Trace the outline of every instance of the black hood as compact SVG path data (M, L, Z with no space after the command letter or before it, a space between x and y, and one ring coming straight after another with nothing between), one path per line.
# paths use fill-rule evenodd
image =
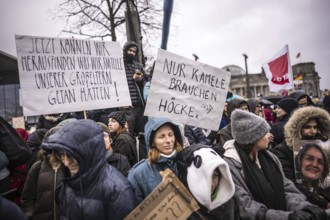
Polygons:
M106 164L106 152L105 145L103 137L103 132L99 125L95 122L91 120L79 120L72 122L65 125L52 135L47 138L42 144L42 148L46 150L57 150L64 151L72 157L78 161L79 167L79 172L74 176L67 179L72 180L81 177L84 185L90 183L97 175Z

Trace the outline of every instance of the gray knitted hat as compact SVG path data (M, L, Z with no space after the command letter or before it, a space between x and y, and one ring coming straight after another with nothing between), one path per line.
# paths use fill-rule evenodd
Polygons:
M267 133L270 131L270 127L266 121L261 117L249 112L238 109L237 109L235 110L234 110L231 116L231 129L233 137L236 141L238 144L245 145L254 143L260 139Z

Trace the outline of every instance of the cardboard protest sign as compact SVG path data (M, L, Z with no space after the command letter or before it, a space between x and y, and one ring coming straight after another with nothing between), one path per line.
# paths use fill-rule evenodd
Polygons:
M146 116L171 118L174 121L189 125L201 127L207 129L218 130L222 115L225 101L230 81L231 73L224 70L194 61L166 51L159 49L156 62L145 112Z
M163 176L163 180L153 192L146 198L141 202L139 206L134 209L124 220L129 220L142 219L146 220L157 219L167 219L186 220L191 214L199 209L199 207L195 199L170 169L166 169L162 174Z
M30 36L16 36L17 57L22 95L23 112L25 116L69 112L107 108L123 106L130 106L131 102L126 77L120 44L115 42L94 41L70 38L54 38Z

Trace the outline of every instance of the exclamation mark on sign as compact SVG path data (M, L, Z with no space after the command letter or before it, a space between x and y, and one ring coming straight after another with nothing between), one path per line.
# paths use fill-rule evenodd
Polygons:
M115 91L116 91L117 101L119 101L118 94L117 90L116 81L114 81Z

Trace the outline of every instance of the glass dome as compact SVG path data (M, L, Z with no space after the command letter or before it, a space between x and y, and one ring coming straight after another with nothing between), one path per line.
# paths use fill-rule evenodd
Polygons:
M225 66L221 69L228 71L233 75L245 75L245 71L240 67L236 65L228 65L226 66Z

